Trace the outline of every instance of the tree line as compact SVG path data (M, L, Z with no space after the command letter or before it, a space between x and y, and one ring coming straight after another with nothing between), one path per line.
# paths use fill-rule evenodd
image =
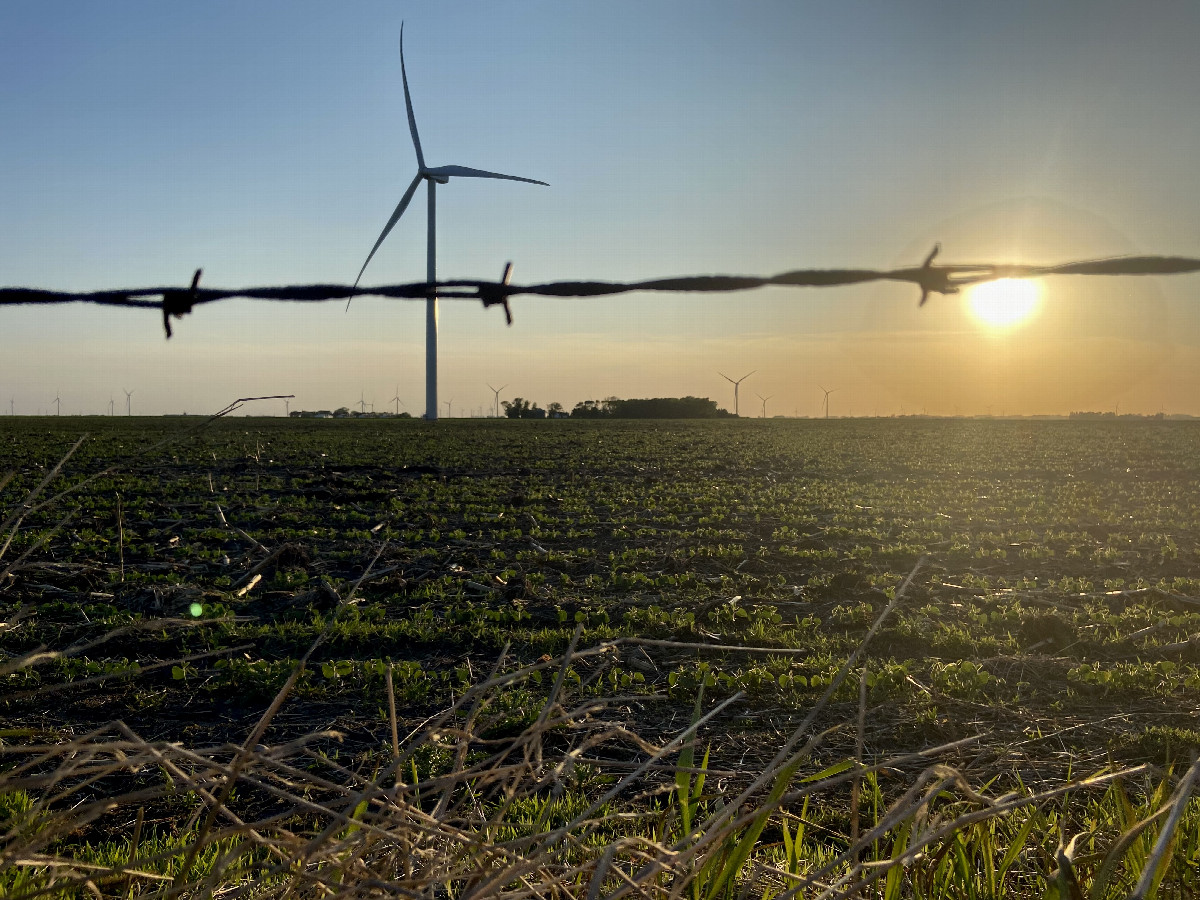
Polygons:
M581 418L590 419L611 418L630 419L653 418L708 418L731 417L731 412L718 408L715 400L689 396L681 398L656 398L624 399L612 397L601 400L587 400L579 403L569 412L558 402L549 403L545 409L521 397L502 402L506 417L535 419L554 418Z

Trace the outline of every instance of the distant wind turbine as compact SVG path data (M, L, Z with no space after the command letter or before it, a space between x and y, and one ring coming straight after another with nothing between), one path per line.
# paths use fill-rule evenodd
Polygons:
M356 287L371 259L409 205L421 180L427 181L427 283L431 286L427 297L426 318L426 418L432 421L438 418L437 355L438 313L436 289L432 287L436 280L436 185L447 183L451 177L467 177L509 180L548 186L546 182L455 165L428 168L425 162L417 130L405 68L403 50L403 23L400 43L403 84L408 122L418 164L418 171L409 185L367 257L355 283Z
M131 416L131 398L134 391L123 389L124 393L126 394L127 400L127 416Z
M290 402L288 398L284 398L285 406L285 417L290 417Z
M452 418L452 407L453 397L451 399L445 402L448 408L447 414L447 418Z
M824 393L824 417L829 419L829 396L833 393L837 391L837 389L824 389L822 386L821 389Z
M395 396L390 400L396 404L395 413L398 417L399 413L399 408L402 403L398 395L398 382L395 388Z
M360 413L365 414L366 409L365 396L365 392L360 392Z
M505 389L508 385L504 385L499 389L492 387L489 382L487 385L494 394L494 416L499 418L499 395L501 391Z
M115 415L115 403L114 399L110 395L110 416Z
M740 383L753 374L757 370L753 370L740 378L736 380L733 379L723 373L719 372L717 373L734 385L735 403L735 417L739 415L739 389Z
M768 400L772 399L773 395L764 397L760 394L755 394L762 402L762 408L761 417L766 418L766 405Z
M56 415L61 415L60 397L57 391L56 396L53 402L56 404Z

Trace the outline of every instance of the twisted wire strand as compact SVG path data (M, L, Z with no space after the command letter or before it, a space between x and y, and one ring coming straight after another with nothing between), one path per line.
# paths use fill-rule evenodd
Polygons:
M201 271L197 269L190 288L167 286L84 292L55 291L20 287L0 288L0 306L76 303L161 310L167 337L171 337L170 317L182 317L199 305L235 298L287 302L323 302L364 297L395 299L428 299L435 290L437 298L481 301L484 307L502 305L511 325L510 297L523 295L568 298L600 297L635 292L724 293L751 290L769 286L800 287L833 287L877 281L911 282L920 288L922 305L930 293L952 294L969 285L997 279L1042 277L1058 275L1131 276L1184 274L1200 271L1200 259L1170 256L1133 256L1070 262L1048 266L999 264L933 265L937 246L921 266L888 270L864 269L797 269L770 276L700 275L627 282L597 281L567 281L522 285L509 283L511 263L500 281L454 280L359 287L341 284L313 284L222 289L198 287Z

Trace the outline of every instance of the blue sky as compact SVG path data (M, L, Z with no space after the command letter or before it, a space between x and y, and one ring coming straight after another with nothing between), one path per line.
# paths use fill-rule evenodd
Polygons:
M492 279L512 259L517 282L713 273L768 274L797 267L915 265L940 240L943 261L1048 262L1134 252L1200 255L1200 110L1199 7L1173 3L574 3L228 2L82 4L10 0L0 7L0 285L88 289L186 283L199 265L207 287L352 280L416 167L404 114L397 41L403 20L410 88L427 160L540 178L552 186L457 180L438 191L439 276ZM759 370L742 388L743 414L770 395L769 413L818 415L824 387L835 387L832 413L1064 412L1076 409L1200 412L1200 276L1169 279L1046 280L1035 317L1006 331L979 325L960 295L918 307L912 286L893 284L696 298L637 295L600 301L517 298L511 329L496 310L443 302L441 393L459 415L491 405L487 382L543 404L609 396L704 395L732 404L730 387L715 373ZM295 393L293 408L331 408L359 401L423 411L423 304L364 300L315 308L236 301L211 306L182 321L168 343L154 313L76 307L0 309L0 412L36 413L61 394L63 413L104 412L133 388L135 413L214 411L239 395ZM423 191L371 263L365 283L422 280L425 271Z

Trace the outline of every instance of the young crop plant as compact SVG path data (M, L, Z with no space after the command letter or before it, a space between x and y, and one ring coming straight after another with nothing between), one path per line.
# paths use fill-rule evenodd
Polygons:
M1146 869L1175 810L1174 843L1158 857L1159 897L1195 894L1196 801L1178 802L1195 746L1187 701L1200 684L1190 639L1198 631L1200 468L1189 429L1042 423L837 421L817 434L808 423L575 423L553 430L518 422L462 423L441 431L415 423L220 421L169 451L130 456L163 437L168 423L118 420L75 450L80 472L123 467L24 520L0 564L0 674L4 681L2 748L71 746L75 765L108 774L47 807L40 789L23 784L37 822L60 822L62 839L37 850L81 861L103 843L101 895L142 896L160 889L151 875L180 871L189 846L162 843L163 835L200 836L195 804L135 800L78 827L62 817L128 782L144 790L166 760L196 780L228 773L255 720L290 682L279 716L250 746L229 806L267 837L193 858L194 894L235 891L252 878L266 896L323 884L351 893L363 866L395 893L478 893L481 852L504 874L506 839L559 880L537 885L548 896L605 896L646 871L663 892L764 898L826 889L869 896L1073 896L1128 896ZM0 504L19 503L89 423L64 419L31 434L0 417L0 441L15 472ZM748 839L779 774L766 758L821 703L822 715L803 735L818 742L753 841ZM691 765L692 839L682 848L672 726L688 720L702 691L707 715ZM923 553L922 576L893 608L849 679L829 688ZM23 868L25 883L83 895L94 868ZM146 805L142 845L164 855L134 871L111 822L132 823ZM434 846L397 814L393 799L470 837ZM304 543L309 556L273 566L241 597L245 576L285 543ZM315 843L302 875L254 849ZM759 790L709 835L722 801L762 774ZM1161 768L1122 775L1125 795L1079 773L1102 779L1145 763ZM218 815L204 846L235 836ZM504 694L485 701L479 689L495 671ZM858 783L858 839L849 825L852 780ZM287 749L318 721L331 734ZM972 742L929 758L932 742ZM84 740L116 718L128 729ZM551 847L545 828L576 828ZM23 771L55 773L55 755ZM862 767L853 761L862 708ZM220 870L241 883L202 883Z
M1000 682L993 675L970 660L963 660L958 662L942 663L935 663L931 671L933 684L941 691L950 696L972 701L983 699L988 688Z

